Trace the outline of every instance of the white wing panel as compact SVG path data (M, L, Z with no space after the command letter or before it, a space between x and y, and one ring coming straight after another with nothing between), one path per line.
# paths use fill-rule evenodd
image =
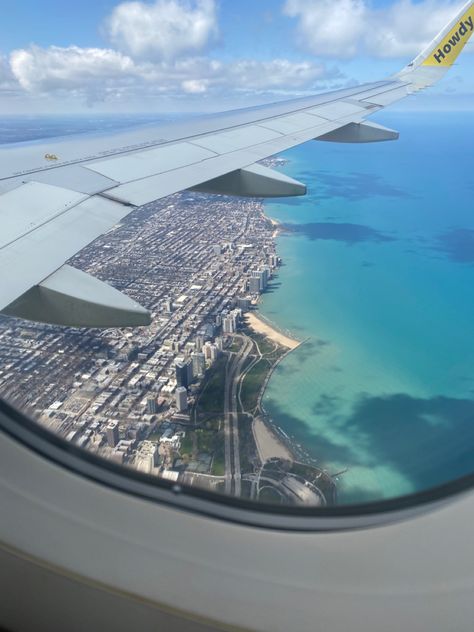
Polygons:
M51 185L29 182L12 191L2 195L0 199L1 203L0 218L1 225L0 238L0 248L34 229L64 212L82 200L87 200L87 196L70 190Z
M340 122L326 122L321 125L288 136L281 136L268 142L241 150L218 156L203 162L166 173L135 181L129 182L107 191L107 195L112 199L139 206L184 189L190 188L240 168L248 167L256 162L302 143L316 138L342 126Z
M336 102L330 103L309 109L308 112L312 113L320 117L333 121L350 116L359 115L366 112L366 108L357 104L344 101L338 101Z
M0 311L29 289L53 273L77 252L108 230L130 212L130 208L106 199L92 197L80 203L21 237L12 243L0 249L0 269L2 273L0 288ZM36 199L28 202L35 202L38 207L50 205L50 193L42 188L42 195L36 190Z
M96 163L87 165L88 169L95 171L110 179L120 182L127 182L169 171L214 157L215 153L187 142L162 146L121 157L106 160Z
M369 103L384 107L402 99L408 96L408 91L406 86L402 86L394 89L382 92L378 92L374 91L374 93L369 95L362 96L363 101Z
M109 179L98 173L90 170L81 165L70 165L60 168L37 172L30 175L22 176L21 181L32 181L46 184L50 184L89 195L94 195L117 185L116 181Z
M284 134L290 134L313 127L318 123L318 117L314 115L303 113L299 113L288 116L273 119L259 123L259 127L261 127ZM319 116L319 122L322 124L328 121L327 120Z
M201 137L192 140L193 144L210 150L218 154L222 154L267 142L282 136L280 133L254 125L251 125L224 132Z

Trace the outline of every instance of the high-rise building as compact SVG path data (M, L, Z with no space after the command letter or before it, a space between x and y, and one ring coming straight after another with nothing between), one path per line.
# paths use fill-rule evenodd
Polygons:
M274 268L278 267L279 263L279 257L275 254L271 254L273 255L269 255L269 262L271 267Z
M118 421L114 420L109 422L106 428L106 436L107 442L110 447L115 447L119 442L119 425Z
M219 354L219 350L216 345L211 345L210 348L210 358L211 362L215 362L217 359Z
M140 445L137 451L135 462L137 470L147 473L152 473L153 469L159 465L159 451L158 447L155 443L148 441L143 441Z
M175 372L176 380L178 387L183 387L187 389L192 382L193 374L192 364L190 360L180 361L176 362L175 367Z
M223 332L226 334L232 334L236 332L236 320L234 316L230 314L223 318L222 324L223 326Z
M200 352L201 353L196 353L192 354L192 360L193 376L200 377L204 375L206 367L206 359L204 353Z
M148 398L147 399L147 413L151 415L157 413L158 411L158 405L156 400L154 397L150 397Z
M271 272L271 270L267 267L257 270L252 270L249 281L249 289L252 294L254 294L265 291L267 287Z
M218 350L221 351L223 350L223 340L221 337L217 337L215 340L215 344Z
M259 294L261 291L261 286L260 277L251 276L249 280L249 292L252 294Z
M187 389L183 387L177 387L175 396L176 400L176 405L178 412L182 412L186 411L188 407L187 398Z
M241 297L237 298L237 307L243 311L244 312L248 311L250 309L251 303L250 298L246 297Z
M201 352L204 343L204 339L203 336L200 335L196 337L195 342L195 348L196 352Z

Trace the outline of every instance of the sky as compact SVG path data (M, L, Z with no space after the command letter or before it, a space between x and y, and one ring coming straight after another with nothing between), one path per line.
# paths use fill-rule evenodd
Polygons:
M0 28L0 113L4 115L60 113L152 113L209 112L297 97L385 78L407 65L466 2L461 0L163 0L124 2L109 0L83 0L76 2L61 0L0 0L9 6L2 13ZM474 46L471 42L448 78L430 92L404 101L401 109L474 110Z

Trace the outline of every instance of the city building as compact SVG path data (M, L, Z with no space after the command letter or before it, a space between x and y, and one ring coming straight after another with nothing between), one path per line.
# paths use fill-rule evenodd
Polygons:
M234 318L232 315L228 315L223 318L222 322L223 332L225 334L231 334L235 333L237 328L235 316Z
M193 372L192 365L191 361L187 360L177 361L175 365L175 373L177 385L179 387L184 387L186 390L192 382L193 376Z
M259 294L261 291L261 285L260 276L253 276L249 278L248 286L249 292L252 294Z
M178 411L180 412L184 412L188 408L187 397L187 389L181 386L176 389L176 406Z
M279 266L280 260L279 262L279 257L275 254L271 254L269 257L269 263L272 268L276 268Z
M204 337L201 335L200 335L196 337L195 342L195 348L196 352L201 352L204 344Z
M150 396L147 400L147 414L148 414L152 415L157 413L158 411L158 405L156 399Z
M158 467L160 462L159 456L159 452L157 444L150 441L143 441L138 448L135 460L135 465L137 469L146 473L152 473L154 468Z
M237 298L237 307L243 311L244 312L249 311L249 310L251 306L251 299L248 297L241 297Z
M192 362L193 376L197 377L201 377L204 375L206 367L206 359L204 353L200 352L201 353L196 353L192 354Z
M119 442L119 425L118 421L114 420L109 422L106 428L106 434L107 444L111 447L116 447Z

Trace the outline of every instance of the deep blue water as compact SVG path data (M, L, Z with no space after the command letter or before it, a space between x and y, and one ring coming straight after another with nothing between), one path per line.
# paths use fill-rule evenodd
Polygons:
M473 114L448 113L432 115L406 114L378 116L379 122L402 132L398 142L354 146L312 142L287 153L286 173L309 184L309 197L266 204L267 214L287 225L289 231L278 238L278 249L285 262L274 290L264 297L262 312L281 327L311 340L283 361L271 380L263 403L274 420L330 472L350 468L339 481L339 501L352 502L400 495L423 489L474 471L474 183Z

